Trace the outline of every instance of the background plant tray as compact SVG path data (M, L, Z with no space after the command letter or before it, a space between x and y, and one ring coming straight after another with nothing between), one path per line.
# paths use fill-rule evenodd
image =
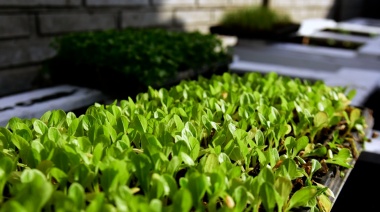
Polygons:
M233 36L237 36L238 38L251 39L258 39L275 40L279 40L283 39L284 36L288 36L295 33L299 30L301 24L291 23L287 24L275 25L272 29L268 30L255 30L238 27L228 27L220 25L212 26L209 29L211 33L216 34Z
M146 92L149 87L139 80L138 73L134 74L123 74L125 73L105 69L97 70L94 74L93 68L89 66L77 66L65 61L60 61L53 65L57 71L52 76L53 85L68 84L75 86L79 86L102 91L106 95L111 99L128 99L128 97L134 98L139 93ZM163 87L168 88L179 83L182 80L186 80L195 79L199 76L209 77L213 74L219 74L225 72L229 69L229 64L232 60L232 58L226 58L226 61L207 65L201 68L194 70L179 70L173 78L168 78L168 80L161 85L151 84L152 87L157 88ZM80 77L78 77L85 72L86 80Z
M282 41L299 44L305 45L326 47L343 49L352 50L356 50L360 48L364 43L352 41L340 40L332 38L309 37L307 36L291 36L286 38L285 39L284 37Z
M373 37L379 35L375 33L366 32L356 31L344 29L325 28L325 29L320 30L324 32L329 32L341 34L346 35L360 36L367 37Z

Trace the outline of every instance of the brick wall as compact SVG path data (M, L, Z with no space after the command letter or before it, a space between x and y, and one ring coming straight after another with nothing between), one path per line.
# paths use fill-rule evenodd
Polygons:
M31 89L41 85L33 83L39 78L40 65L42 61L54 55L54 50L50 48L49 44L55 36L74 31L97 30L116 28L122 28L130 26L161 26L175 29L208 31L209 26L215 24L226 10L249 5L259 5L262 0L0 0L0 96ZM319 17L324 18L333 0L272 0L270 5L289 13L297 21L307 18Z

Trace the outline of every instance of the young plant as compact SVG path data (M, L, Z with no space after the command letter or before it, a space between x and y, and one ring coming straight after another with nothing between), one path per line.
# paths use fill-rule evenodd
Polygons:
M230 62L231 56L223 46L221 40L214 35L197 32L187 32L171 31L159 28L127 28L120 30L110 30L87 32L76 32L63 35L54 39L52 46L57 52L55 56L45 62L44 69L49 75L54 83L68 83L101 89L111 96L121 96L126 99L130 93L133 98L138 92L146 92L148 86L156 87L169 86L176 82L177 78L182 79L178 73L192 70L195 76L206 71L213 73ZM85 76L85 80L77 76Z
M228 27L235 27L254 31L255 30L270 30L277 25L279 25L291 23L291 19L289 15L284 14L276 10L272 9L268 7L260 6L251 6L249 7L241 8L229 11L225 13L220 21L220 25Z
M353 160L352 145L360 145L366 139L364 134L358 133L367 128L354 107L347 104L336 104L345 90L339 87L329 87L320 82L313 83L279 76L275 73L264 75L253 72L242 76L226 72L222 75L213 75L210 79L201 77L193 81L184 81L168 90L164 88L157 90L150 87L147 92L138 94L135 101L129 98L108 105L96 104L89 107L85 114L78 115L60 110L47 111L41 118L26 119L12 118L5 127L0 127L0 211L95 211L292 211L300 209L309 209L313 211L330 211L332 206L330 198L335 195L321 180L321 176L331 169L344 171L353 166L348 162ZM320 117L321 112L327 114L327 119ZM336 133L344 128L344 133ZM302 111L308 114L302 116ZM355 138L355 142L348 141Z

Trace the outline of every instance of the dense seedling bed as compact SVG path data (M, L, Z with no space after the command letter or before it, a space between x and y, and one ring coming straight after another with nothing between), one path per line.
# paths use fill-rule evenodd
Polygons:
M292 21L290 16L282 13L276 10L265 7L250 6L252 7L243 8L235 10L225 13L221 19L219 24L226 27L234 27L241 28L249 30L272 30L275 26L279 25L288 24Z
M121 30L109 30L86 32L78 32L66 34L55 38L51 45L58 52L55 56L45 61L43 70L49 75L52 83L57 84L64 83L99 89L112 96L127 98L129 95L134 96L140 92L146 92L148 85L157 88L173 84L179 84L176 80L180 72L192 71L197 74L207 72L214 73L228 65L231 60L231 56L223 45L221 40L215 35L196 32L189 32L171 31L159 28L133 28L129 27Z
M350 106L350 100L355 92L346 93L345 88L326 86L322 81L311 82L279 76L274 73L263 75L254 72L242 76L226 73L208 79L200 77L197 81L184 81L169 89L151 89L147 92L138 94L135 100L129 99L118 101L108 105L95 104L89 107L85 114L78 116L71 112L66 113L61 110L47 111L40 119L26 119L12 118L6 127L0 128L0 194L1 211L199 211L291 211L305 209L329 211L334 193L323 184L322 178L330 169L343 171L349 169L359 153L359 147L366 139L363 131L367 128L361 109Z

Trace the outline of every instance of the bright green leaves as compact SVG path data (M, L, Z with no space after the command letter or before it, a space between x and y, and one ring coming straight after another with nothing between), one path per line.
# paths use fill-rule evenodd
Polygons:
M10 158L2 156L0 156L0 193L3 194L3 191L7 182L8 178L11 174L11 173L15 168L15 163ZM4 200L2 195L0 198L0 204L2 204Z
M317 187L315 186L310 186L308 187L304 187L294 193L293 195L286 206L286 210L284 211L289 211L294 208L300 207L301 206L305 206L309 205L309 202L315 199L317 195L318 191Z
M141 133L145 133L147 129L148 123L147 124L147 120L144 116L140 115L137 115L133 120L133 127L138 131Z
M261 185L260 190L260 196L262 200L263 205L266 211L271 212L273 212L276 206L277 202L277 194L272 184L265 182Z
M151 177L150 186L151 186L150 189L148 197L149 199L153 199L155 198L159 199L163 197L164 196L168 196L170 192L174 193L175 192L170 190L174 188L172 183L172 187L171 187L164 177L156 173L153 173ZM170 176L167 176L167 179L171 180Z
M98 86L97 88L114 95L111 91L123 93L124 96L135 96L140 90L147 90L148 86L159 87L163 85L172 84L179 71L193 70L197 73L205 67L213 66L230 61L230 55L224 47L220 39L215 35L196 32L182 32L156 28L139 28L129 27L122 30L106 30L94 32L81 32L68 34L55 39L52 46L57 49L57 55L48 62L44 64L46 69L52 74L54 80L54 76L59 75L60 79L69 83L72 79L64 77L71 71L80 72L83 74L88 74L95 70L99 71L95 77L96 81L91 84ZM127 88L122 91L116 89L117 87L113 84L124 83ZM69 71L62 62L63 59L72 65ZM128 82L132 84L137 84L140 86L129 87ZM84 87L87 82L82 82ZM187 58L192 58L191 62Z
M48 136L49 140L50 140L56 143L59 143L59 141L61 137L61 135L58 129L54 127L52 127L48 129Z
M278 207L279 208L283 208L283 207L286 203L292 190L293 185L290 179L289 179L285 177L278 177L277 179L276 177L275 183L274 185L276 190L278 193L279 197L277 201Z
M116 190L119 186L124 185L130 180L132 176L130 171L132 168L128 162L121 160L117 160L110 157L107 157L103 162L100 167L100 168L102 175L100 178L102 187L105 191L112 192Z
M276 172L278 175L285 177L288 179L294 180L298 178L303 177L303 175L300 170L298 165L297 165L296 161L290 158L288 158L283 161Z
M346 118L348 125L349 129L352 129L357 124L359 128L360 131L364 130L363 129L363 127L359 125L361 124L360 121L364 118L361 115L361 110L357 108L353 108L350 112L348 117L347 113L344 114Z
M330 158L326 160L326 163L336 164L340 166L348 168L352 168L352 164L351 166L350 163L352 159L351 153L349 149L345 148L342 148L338 153L333 155L333 158Z
M288 156L293 158L297 156L300 151L306 149L304 148L308 145L309 141L308 137L304 136L302 136L296 140L294 137L287 137L285 140L285 148L286 146L287 154Z
M204 163L202 163L203 167L204 174L205 173L210 173L215 172L217 171L219 167L219 163L217 155L212 153L206 156L205 155L206 159ZM203 161L203 158L202 159Z
M143 154L135 154L137 155L133 155L131 159L134 165L136 170L134 173L138 180L140 185L144 192L148 192L149 191L150 177L150 172L152 169L153 165L151 161L147 155Z
M180 211L199 210L258 211L264 209L268 211L290 211L298 207L320 210L332 208L328 196L333 196L331 190L317 183L315 177L330 167L338 168L343 174L346 168L351 168L351 160L358 155L351 132L360 132L365 126L361 111L352 107L346 108L338 101L343 98L339 88L329 88L319 81L312 85L273 74L263 76L253 73L242 76L226 73L221 76L213 75L211 79L201 78L196 81L184 81L168 90L150 88L148 93L142 93L136 97L136 101L129 99L107 105L94 104L81 116L59 110L46 112L40 119L24 120L14 117L5 128L0 126L0 185L2 210L30 211L31 209L54 208L77 211ZM42 199L33 198L41 194ZM29 195L34 196L29 202Z
M72 183L68 190L68 195L67 195L73 202L74 207L79 211L84 209L85 207L85 200L86 202L85 191L84 189L80 184L76 183Z
M279 12L270 8L257 6L251 6L249 7L244 7L236 10L232 10L223 15L222 19L219 23L223 26L237 28L247 29L255 31L256 30L260 31L264 30L270 30L277 25L286 24L291 23L291 17L287 14Z
M248 198L249 193L245 187L243 186L237 186L233 191L233 192L232 196L234 200L235 206L233 207L235 211L243 211L246 209L249 197ZM229 206L227 202L227 207Z
M3 209L9 208L11 212L12 211L16 210L20 207L27 211L40 211L49 200L53 192L53 186L47 181L45 176L41 172L37 170L25 170L20 177L21 184L19 184L13 189L14 195L12 199L8 200L3 207Z
M312 128L311 129L310 135L311 141L314 141L316 134L318 134L323 128L328 127L329 123L329 119L327 113L323 112L318 112L314 117L313 122L314 124Z
M77 182L83 186L85 188L88 186L90 186L94 178L96 177L95 174L90 168L83 164L79 164L73 166L68 173L68 181L72 183Z
M62 110L53 110L50 115L47 121L47 125L50 127L57 127L58 129L62 127L65 127L66 123L66 113Z
M43 122L39 120L35 120L33 123L33 125L35 132L39 134L40 135L41 135L45 134L48 130L48 129L47 125Z
M203 208L203 204L201 200L202 200L205 194L209 187L209 185L205 175L195 172L194 172L190 174L187 179L188 180L186 189L187 188L191 193L192 199L193 200L193 204L197 209L201 209Z
M316 128L320 128L327 127L328 125L328 117L326 113L322 112L318 112L314 117L313 121L314 125Z
M192 193L187 189L186 188L182 188L174 195L173 202L173 211L190 211L193 205Z

